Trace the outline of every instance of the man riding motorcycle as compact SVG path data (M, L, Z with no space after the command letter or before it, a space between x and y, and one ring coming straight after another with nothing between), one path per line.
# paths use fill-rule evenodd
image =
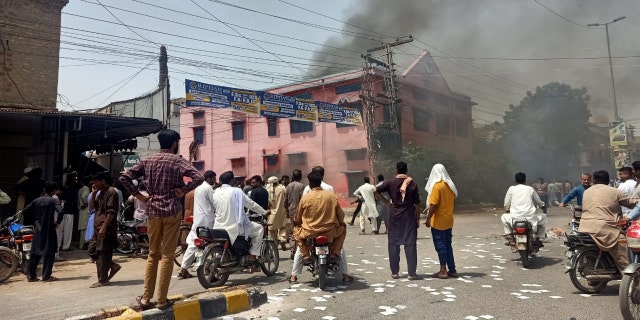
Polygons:
M505 245L514 246L516 242L512 234L513 232L512 220L519 218L524 218L535 226L537 224L537 238L541 239L545 237L545 228L547 220L546 214L536 212L536 205L544 208L544 203L540 198L537 192L531 187L526 184L526 174L522 172L517 172L515 176L516 185L509 187L504 200L504 206L507 212L500 217L504 227L505 236L508 241Z

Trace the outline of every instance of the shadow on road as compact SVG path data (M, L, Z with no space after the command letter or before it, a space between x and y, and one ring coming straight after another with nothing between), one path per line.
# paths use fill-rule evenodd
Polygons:
M92 277L88 275L87 276L83 276L67 277L61 277L57 279L62 282L65 281L82 280L88 279Z
M144 284L144 279L136 279L136 280L116 281L111 281L111 285L114 286L139 286Z
M567 259L539 256L535 256L537 257L530 258L529 261L529 265L527 269L543 269L541 268L552 266L561 263ZM520 261L520 257L516 257L511 260L514 261Z

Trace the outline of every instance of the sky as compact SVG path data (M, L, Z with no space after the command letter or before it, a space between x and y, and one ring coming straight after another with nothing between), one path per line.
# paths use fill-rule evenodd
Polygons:
M474 122L484 124L500 119L510 104L516 104L531 90L553 81L563 82L575 87L586 87L591 97L592 122L605 125L613 116L611 86L604 29L585 26L590 23L610 21L623 15L627 18L609 26L619 112L621 118L640 126L640 92L637 88L640 74L640 22L640 5L634 0L601 1L597 0L349 0L179 0L71 0L63 10L62 21L58 107L64 110L89 110L106 106L109 102L130 99L157 88L159 45L167 45L172 98L184 97L184 79L240 88L261 89L278 86L332 73L363 68L360 53L385 41L394 41L395 37L412 35L415 41L394 49L398 70L402 71L424 50L430 51L452 90L469 96L478 104L473 111Z

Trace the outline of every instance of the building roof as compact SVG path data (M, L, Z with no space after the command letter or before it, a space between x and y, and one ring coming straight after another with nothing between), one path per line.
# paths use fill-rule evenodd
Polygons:
M65 129L69 131L69 141L70 145L84 146L89 149L99 145L115 144L121 141L147 135L159 131L164 125L156 119L142 118L121 117L105 114L40 110L30 109L31 110L22 109L0 108L0 124L2 124L2 131L13 132L25 132L24 128L25 120L36 120L50 118L71 121L73 125ZM36 128L26 128L26 130L34 131ZM47 130L47 128L43 128L40 130Z

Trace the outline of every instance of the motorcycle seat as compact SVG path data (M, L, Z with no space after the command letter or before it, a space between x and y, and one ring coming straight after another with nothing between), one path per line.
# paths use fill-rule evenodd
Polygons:
M130 228L134 228L137 223L134 221L124 221L122 224L127 227Z
M576 243L581 243L587 245L595 245L595 241L594 240L591 236L590 234L581 232L571 232L569 233L565 233L566 236L569 242Z

